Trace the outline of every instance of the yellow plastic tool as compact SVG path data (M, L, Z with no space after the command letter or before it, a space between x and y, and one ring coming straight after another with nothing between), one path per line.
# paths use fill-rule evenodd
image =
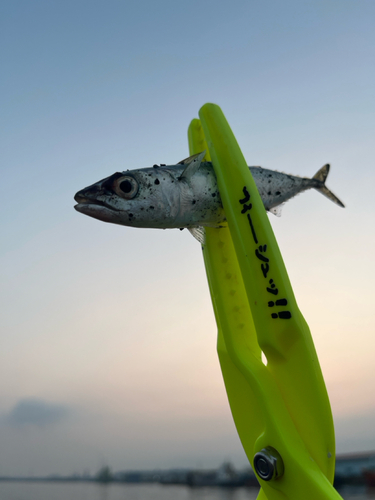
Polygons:
M212 161L227 220L227 228L206 228L206 241L202 248L213 306L218 327L218 352L232 414L245 452L256 473L262 488L257 499L280 500L321 500L342 498L332 486L334 472L335 450L333 422L327 393L309 328L298 308L278 246L257 188L234 136L220 108L213 104L205 104L199 111L200 120L194 119L188 129L190 155L207 149L206 160ZM266 366L262 361L261 350L267 359Z

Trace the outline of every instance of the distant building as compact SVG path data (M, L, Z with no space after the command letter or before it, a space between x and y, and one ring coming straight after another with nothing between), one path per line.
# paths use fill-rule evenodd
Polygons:
M161 471L157 470L152 470L150 471L120 471L114 474L114 480L119 482L134 483L147 483L158 482L160 478Z
M375 450L370 452L355 453L339 455L336 458L335 483L363 482L363 472L366 470L375 470Z
M158 482L162 484L188 484L190 471L187 469L179 469L171 469L164 471L159 474Z

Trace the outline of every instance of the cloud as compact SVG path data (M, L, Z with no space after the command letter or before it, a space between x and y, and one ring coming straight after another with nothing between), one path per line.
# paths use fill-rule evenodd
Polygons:
M39 399L26 398L18 401L10 411L3 416L3 420L9 425L16 427L33 426L43 428L58 423L64 419L69 413L68 408L62 405L47 402Z

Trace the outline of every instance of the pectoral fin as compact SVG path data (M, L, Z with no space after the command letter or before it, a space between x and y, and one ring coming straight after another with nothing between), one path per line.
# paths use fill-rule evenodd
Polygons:
M194 226L196 227L192 227L188 228L189 232L193 235L193 237L203 245L205 244L205 230L203 226Z
M269 211L275 215L275 216L280 217L281 217L282 214L282 210L285 203L283 203L281 204L276 206L270 209Z

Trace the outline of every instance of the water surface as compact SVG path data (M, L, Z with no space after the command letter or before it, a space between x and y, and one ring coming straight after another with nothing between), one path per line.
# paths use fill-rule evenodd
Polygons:
M191 488L184 486L178 486L151 484L118 484L100 485L93 483L50 483L10 482L0 482L0 500L7 500L256 500L258 492L258 488L220 488L216 487L210 488ZM339 491L344 500L375 500L375 489L369 490L364 487L346 487Z

